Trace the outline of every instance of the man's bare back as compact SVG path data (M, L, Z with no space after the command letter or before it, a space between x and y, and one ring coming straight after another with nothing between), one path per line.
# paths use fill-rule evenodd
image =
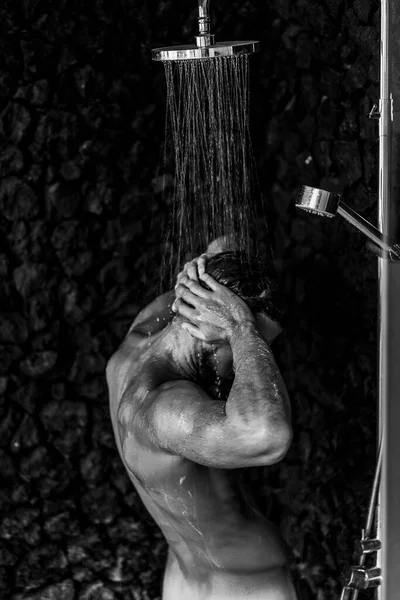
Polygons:
M241 472L230 464L225 469L200 455L196 461L184 456L185 452L178 454L165 447L152 420L147 414L155 410L150 404L145 412L142 407L153 390L162 390L166 394L171 390L182 397L193 395L194 380L183 378L184 372L190 376L190 365L186 369L176 362L171 348L171 306L175 295L171 293L159 298L139 314L123 344L110 361L107 370L112 421L118 448L130 478L147 509L161 529L169 545L169 552L163 587L163 600L231 600L247 598L253 600L295 600L295 594L287 566L287 549L278 531L254 507L248 492L241 484ZM222 409L227 398L220 398L210 384L207 394L198 394L198 400L211 406L219 403ZM176 406L175 421L181 420L183 430L188 427L180 406ZM188 444L195 431L186 430ZM135 428L124 428L124 424L135 422Z

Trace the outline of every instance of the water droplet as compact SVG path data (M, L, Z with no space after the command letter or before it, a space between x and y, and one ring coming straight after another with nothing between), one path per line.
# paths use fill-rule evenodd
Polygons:
M214 366L216 377L217 399L221 399L222 395L221 388L221 379L219 373L219 366L218 368L219 361L216 349L216 347L213 343L212 347L212 351L214 359Z

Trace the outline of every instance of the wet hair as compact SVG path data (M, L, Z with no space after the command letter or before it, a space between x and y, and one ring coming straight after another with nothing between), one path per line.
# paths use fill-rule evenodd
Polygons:
M285 301L279 287L277 272L271 260L245 256L239 252L230 252L217 253L208 259L206 265L206 272L220 283L226 286L246 302L252 312L258 312L263 313L273 320L282 323L286 307ZM202 286L209 289L207 285L199 280Z

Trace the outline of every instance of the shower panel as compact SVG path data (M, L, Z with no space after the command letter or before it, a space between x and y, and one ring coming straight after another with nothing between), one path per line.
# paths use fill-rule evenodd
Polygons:
M358 564L345 570L342 581L344 586L340 600L357 600L360 590L375 587L378 600L400 600L400 478L399 474L400 456L400 268L400 245L392 242L399 239L400 190L400 0L381 0L380 87L380 97L378 106L374 105L368 117L379 119L379 165L378 230L348 206L340 202L341 195L303 185L296 202L299 208L327 217L340 215L381 248L381 254L378 263L379 292L378 297L378 426L379 449L377 465L366 528L358 545ZM377 553L376 565L368 569L365 565L367 555Z

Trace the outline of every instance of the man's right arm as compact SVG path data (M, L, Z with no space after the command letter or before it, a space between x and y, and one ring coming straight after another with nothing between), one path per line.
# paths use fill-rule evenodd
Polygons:
M231 393L227 402L211 399L201 387L187 380L179 380L166 383L151 391L139 408L127 389L119 414L119 427L125 460L130 464L135 462L137 450L137 439L147 439L164 451L208 467L230 469L271 465L283 459L291 444L291 430L288 421L284 416L285 410L272 411L279 418L271 419L271 398L255 398L249 395L254 393L254 388L245 393L246 405L238 418L234 405L241 386ZM251 377L241 378L242 385L250 384ZM276 405L282 401L276 394L273 400ZM231 410L227 409L231 401ZM256 401L256 407L252 404Z
M232 349L235 378L226 405L226 413L229 418L245 430L257 428L261 438L268 439L269 446L275 446L277 453L285 454L292 440L291 416L290 403L286 387L270 347L260 333L256 325L248 321L237 327L229 341Z
M213 468L239 468L274 464L283 458L290 447L292 435L289 400L285 386L271 351L254 324L247 323L237 329L231 338L235 375L235 379L226 402L211 399L202 388L188 381L174 381L166 383L151 391L137 412L132 413L135 403L129 397L129 389L124 400L125 408L121 411L120 427L127 461L135 458L129 454L135 451L134 439L145 435L165 451Z

